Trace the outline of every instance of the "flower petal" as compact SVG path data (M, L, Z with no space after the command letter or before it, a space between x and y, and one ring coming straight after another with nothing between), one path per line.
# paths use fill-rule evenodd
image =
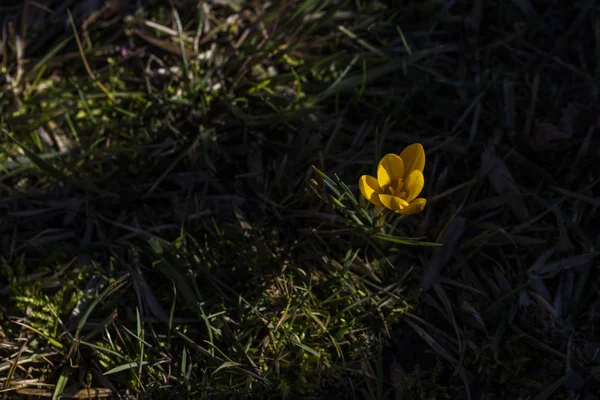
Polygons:
M408 193L405 197L406 201L410 202L416 198L421 192L424 186L424 178L422 172L418 170L413 170L406 178L404 185L404 190Z
M381 193L381 189L376 178L368 175L363 175L359 180L359 188L363 196L369 201L377 206L383 206L379 199L378 194Z
M381 160L378 166L377 173L377 179L381 188L383 188L391 183L391 182L404 177L404 166L403 161L398 155L394 154L386 154Z
M398 212L402 209L409 206L409 203L399 197L385 194L379 194L379 198L383 205L393 211Z
M409 205L409 206L397 211L396 212L403 215L408 215L415 214L421 212L424 208L427 202L425 198L415 198Z
M423 146L419 143L415 143L403 149L399 156L403 160L404 166L404 171L405 175L409 175L412 171L416 170L423 171L425 164L425 154Z

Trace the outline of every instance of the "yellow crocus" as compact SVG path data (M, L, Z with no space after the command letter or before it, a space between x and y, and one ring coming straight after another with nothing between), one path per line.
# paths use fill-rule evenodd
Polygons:
M404 215L414 214L423 210L426 204L426 198L417 198L424 186L424 177L422 172L425 164L425 153L422 144L416 143L405 148L399 155L393 154L387 154L380 161L377 170L377 178L367 175L360 176L359 185L360 191L365 198L376 206L385 207L397 213Z

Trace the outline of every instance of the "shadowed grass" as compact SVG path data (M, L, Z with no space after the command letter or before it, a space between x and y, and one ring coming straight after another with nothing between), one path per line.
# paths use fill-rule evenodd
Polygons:
M530 2L365 2L307 1L255 2L155 2L143 8L72 10L74 31L65 10L55 9L61 24L47 22L45 46L35 46L40 10L31 13L26 40L13 28L5 33L1 147L0 384L6 399L28 396L199 398L347 398L351 399L424 398L581 398L597 391L600 384L597 323L598 181L600 146L595 138L598 110L598 20L593 2L553 5ZM381 156L418 141L426 149L425 189L428 205L420 215L378 218L358 193L358 176L372 174Z

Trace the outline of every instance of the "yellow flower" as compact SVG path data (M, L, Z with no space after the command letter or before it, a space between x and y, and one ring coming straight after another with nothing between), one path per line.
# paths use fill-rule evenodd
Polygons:
M425 164L425 153L422 144L416 143L405 148L399 155L393 154L387 154L380 161L377 171L377 178L364 174L359 181L359 187L363 196L376 206L385 207L399 214L408 215L417 213L423 210L426 204L426 198L417 198L424 186L424 177L422 172Z

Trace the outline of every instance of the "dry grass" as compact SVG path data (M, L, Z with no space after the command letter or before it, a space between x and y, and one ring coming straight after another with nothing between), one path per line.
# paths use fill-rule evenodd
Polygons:
M546 3L530 1L415 2L309 1L154 1L145 6L112 0L93 10L90 3L30 2L26 19L3 20L0 108L2 112L0 199L0 384L4 398L77 397L149 398L430 399L592 399L600 387L598 283L600 144L597 138L600 10L594 1ZM427 151L425 195L429 203L421 215L377 221L357 194L357 177L373 171L381 155L420 141Z

